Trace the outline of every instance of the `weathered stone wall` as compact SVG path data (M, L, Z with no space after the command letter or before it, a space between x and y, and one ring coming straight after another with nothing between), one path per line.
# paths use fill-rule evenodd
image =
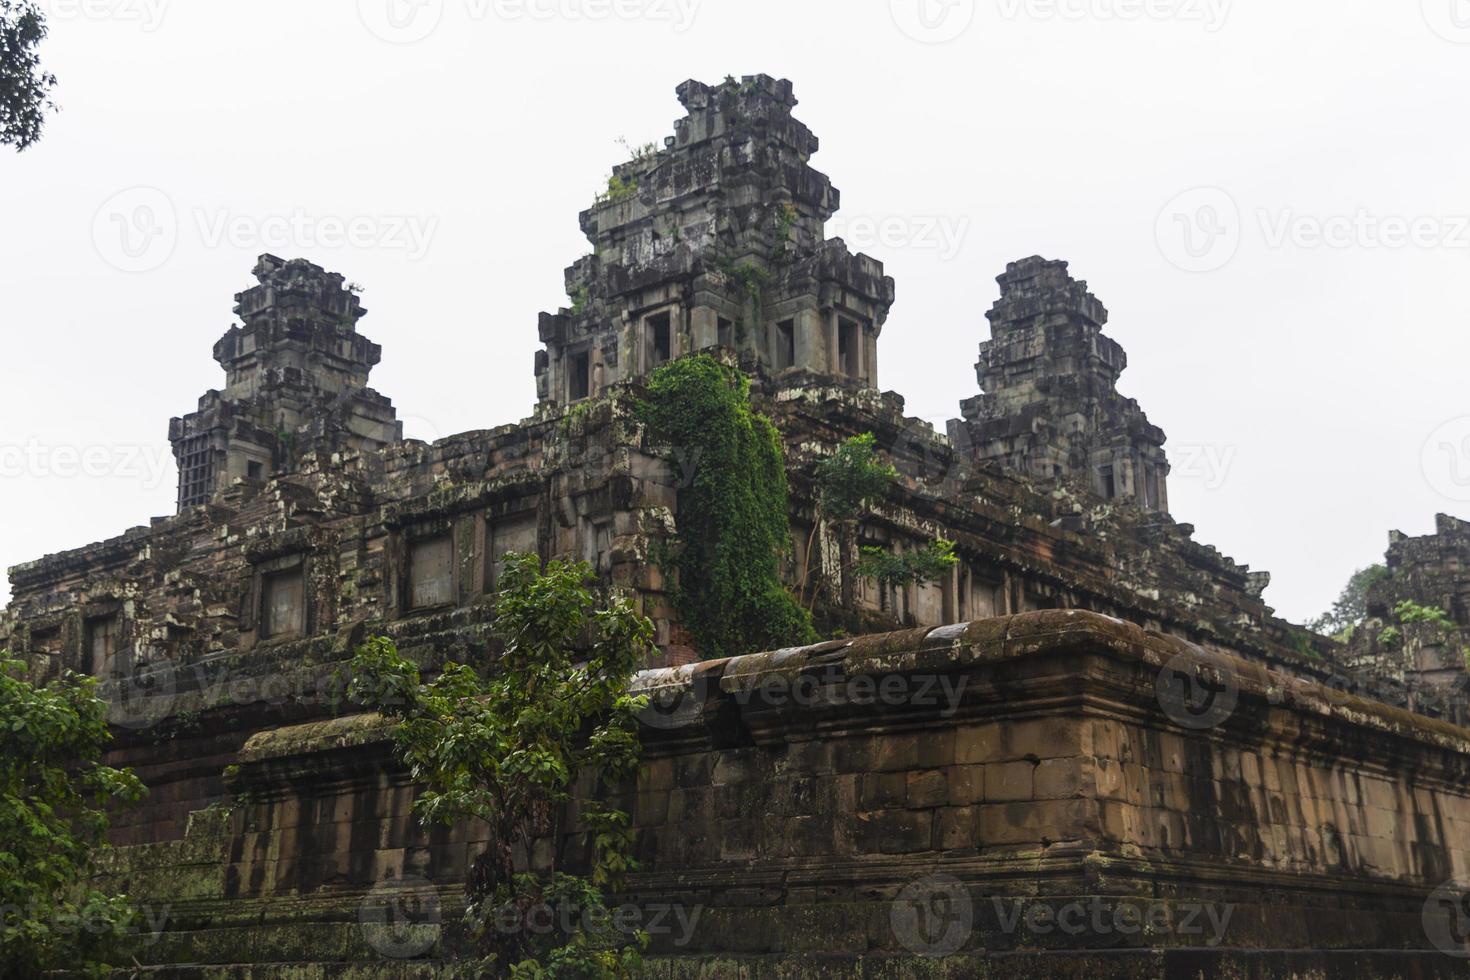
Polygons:
M642 866L627 895L653 934L658 976L854 976L915 976L1449 976L1469 973L1445 937L1460 936L1434 889L1470 874L1470 732L1385 707L1089 613L1041 612L650 672L640 680L655 702L646 716L647 767L630 793ZM408 976L419 959L433 960L453 932L457 887L476 836L467 827L424 833L407 812L415 791L393 765L376 716L353 716L261 733L244 745L232 784L244 802L228 817L198 814L183 843L124 850L118 867L131 886L171 905L171 928L142 954L147 962L355 964L366 975ZM573 867L586 846L572 812L528 861L542 865L553 851ZM374 926L379 902L409 895L419 931ZM1212 705L1171 697L1171 684L1212 679L1219 689Z

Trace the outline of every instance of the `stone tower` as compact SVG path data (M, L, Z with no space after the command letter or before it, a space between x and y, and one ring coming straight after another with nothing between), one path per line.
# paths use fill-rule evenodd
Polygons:
M546 347L536 358L538 397L542 405L563 406L593 395L608 384L645 375L661 363L689 352L720 346L736 351L744 368L762 373L809 372L872 388L877 382L876 343L894 296L894 285L876 259L851 253L840 239L825 240L824 224L838 208L839 194L826 177L807 164L819 140L790 114L796 103L790 82L758 74L712 86L690 80L676 88L687 113L661 148L650 145L616 168L606 190L580 220L594 251L566 271L571 308L540 316L540 337Z
M402 438L402 429L390 400L366 386L370 372L381 358L381 348L356 332L356 323L367 312L341 277L303 259L286 260L263 254L253 272L260 284L236 295L235 312L243 324L232 327L214 346L214 357L226 371L226 388L205 393L195 413L170 421L170 439L179 470L178 510L209 502L215 492L239 479L262 480L289 469L307 451L375 450Z
M981 344L977 375L983 393L962 403L963 421L952 424L977 463L993 461L1036 481L1082 484L1105 499L1123 501L1147 511L1167 511L1165 434L1149 422L1137 402L1119 394L1115 385L1127 362L1124 350L1101 332L1109 313L1083 282L1069 276L1067 262L1031 257L1010 264L998 279L1002 295L987 315L993 338Z

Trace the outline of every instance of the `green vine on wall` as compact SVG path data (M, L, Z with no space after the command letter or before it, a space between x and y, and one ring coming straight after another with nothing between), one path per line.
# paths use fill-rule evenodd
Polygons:
M786 589L780 578L780 560L790 550L788 498L784 453L774 424L751 409L748 377L704 354L668 363L654 372L639 412L655 441L672 447L693 471L680 474L683 486L678 495L677 537L660 562L678 577L672 601L701 656L712 659L813 641L811 619Z

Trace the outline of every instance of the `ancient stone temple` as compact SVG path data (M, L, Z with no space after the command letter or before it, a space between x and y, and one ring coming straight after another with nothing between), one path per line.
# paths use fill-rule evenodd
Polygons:
M583 559L655 623L657 652L636 684L653 699L642 731L646 768L627 792L641 865L624 900L644 918L675 908L681 928L651 928L650 975L663 977L1466 976L1459 884L1470 876L1470 731L1391 702L1339 643L1279 620L1262 598L1267 578L1201 544L1166 512L1164 437L1115 387L1125 355L1101 333L1107 313L1064 263L1027 257L1007 267L980 360L981 388L948 438L905 414L902 396L878 389L878 337L895 292L880 263L823 236L839 195L810 164L817 139L794 118L791 83L757 76L677 88L686 114L663 145L635 152L581 219L593 250L567 271L572 307L541 317L537 404L525 420L426 443L402 440L389 402L366 386L381 352L355 331L363 310L343 279L305 261L264 256L216 353L228 382L171 431L181 464L179 511L111 539L12 568L13 601L0 617L0 642L50 672L69 667L102 679L117 735L112 762L135 767L151 789L145 804L117 816L107 875L167 920L131 950L139 969L184 977L433 977L481 828L420 826L410 809L419 789L395 759L383 720L343 705L339 670L368 636L386 636L430 671L447 661L494 665L488 630L507 553ZM808 647L707 661L682 624L655 554L677 538L684 491L678 450L650 439L634 406L659 363L704 350L750 373L754 406L774 422L786 455L791 543L782 572L813 569L819 620L863 626ZM945 538L959 560L940 580L859 589L850 602L835 588L842 547L817 508L815 470L846 438L871 432L901 479L854 533L857 544L899 554ZM1446 523L1436 544L1398 547L1397 570L1463 614L1463 528ZM525 859L532 870L584 861L588 837L570 808Z
M1368 588L1366 599L1367 620L1348 637L1339 661L1357 674L1374 679L1391 699L1420 711L1450 718L1461 724L1470 724L1470 523L1440 513L1434 534L1418 537L1391 531L1382 577Z
M595 250L566 271L567 287L575 307L541 317L540 334L548 349L536 359L538 390L542 403L563 406L597 394L612 383L641 377L673 357L718 346L737 351L741 363L773 376L793 370L844 378L870 388L877 385L877 340L894 296L894 285L876 259L851 253L840 240L825 240L822 226L839 207L839 191L807 162L819 146L816 137L790 114L796 103L790 82L758 77L714 87L690 80L677 89L687 113L661 148L649 145L615 169L607 190L580 221Z
M367 387L369 373L381 358L381 348L356 332L357 321L367 313L341 277L303 260L286 261L263 255L254 272L259 284L237 295L235 311L243 323L230 329L215 346L214 355L227 374L226 389L205 394L196 412L171 422L169 435L179 470L179 510L208 502L218 491L241 479L258 482L290 468L296 456L309 451L376 450L402 440L402 428L388 399Z
M957 430L979 461L996 461L1039 482L1067 480L1088 488L1106 500L1121 500L1148 511L1167 511L1166 477L1170 469L1163 449L1164 433L1151 423L1135 401L1120 396L1115 386L1128 361L1123 349L1101 332L1109 313L1086 286L1068 275L1067 263L1034 257L1010 264L998 280L1002 295L988 314L993 337L981 345L977 374L984 393L962 404L966 424Z

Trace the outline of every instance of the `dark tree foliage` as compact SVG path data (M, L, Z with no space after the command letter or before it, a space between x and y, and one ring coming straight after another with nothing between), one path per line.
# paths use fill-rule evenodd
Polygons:
M48 32L44 15L33 0L0 0L0 144L13 145L19 150L24 150L38 140L43 128L47 111L55 108L49 94L56 81L55 76L43 70L36 49Z
M425 788L414 807L424 825L474 820L489 828L489 846L474 859L466 885L466 926L475 951L460 973L477 977L509 977L515 980L625 980L637 974L647 936L608 930L607 895L617 893L634 864L629 813L604 801L626 787L639 769L638 714L648 702L629 693L630 680L652 650L653 625L623 596L605 598L591 591L592 571L588 564L551 561L543 571L535 555L508 555L493 627L500 651L493 665L446 664L433 682L423 683L418 666L400 654L390 639L376 638L360 649L353 660L350 698L395 720L395 751ZM518 866L516 854L529 852L535 841L556 836L558 815L579 785L589 791L576 810L577 826L588 834L587 874L536 873ZM569 932L536 930L528 922L539 907L556 911L555 920L577 923Z
M1367 593L1372 586L1387 579L1391 573L1382 563L1355 571L1330 609L1307 625L1318 632L1330 635L1337 635L1353 629L1367 618Z
M98 759L109 738L106 703L96 697L94 680L69 673L40 687L30 681L25 663L0 652L0 977L28 977L59 968L100 972L113 943L127 934L135 913L124 898L103 893L90 885L94 856L102 849L109 822L105 808L114 801L136 801L145 789L132 772L101 765Z

